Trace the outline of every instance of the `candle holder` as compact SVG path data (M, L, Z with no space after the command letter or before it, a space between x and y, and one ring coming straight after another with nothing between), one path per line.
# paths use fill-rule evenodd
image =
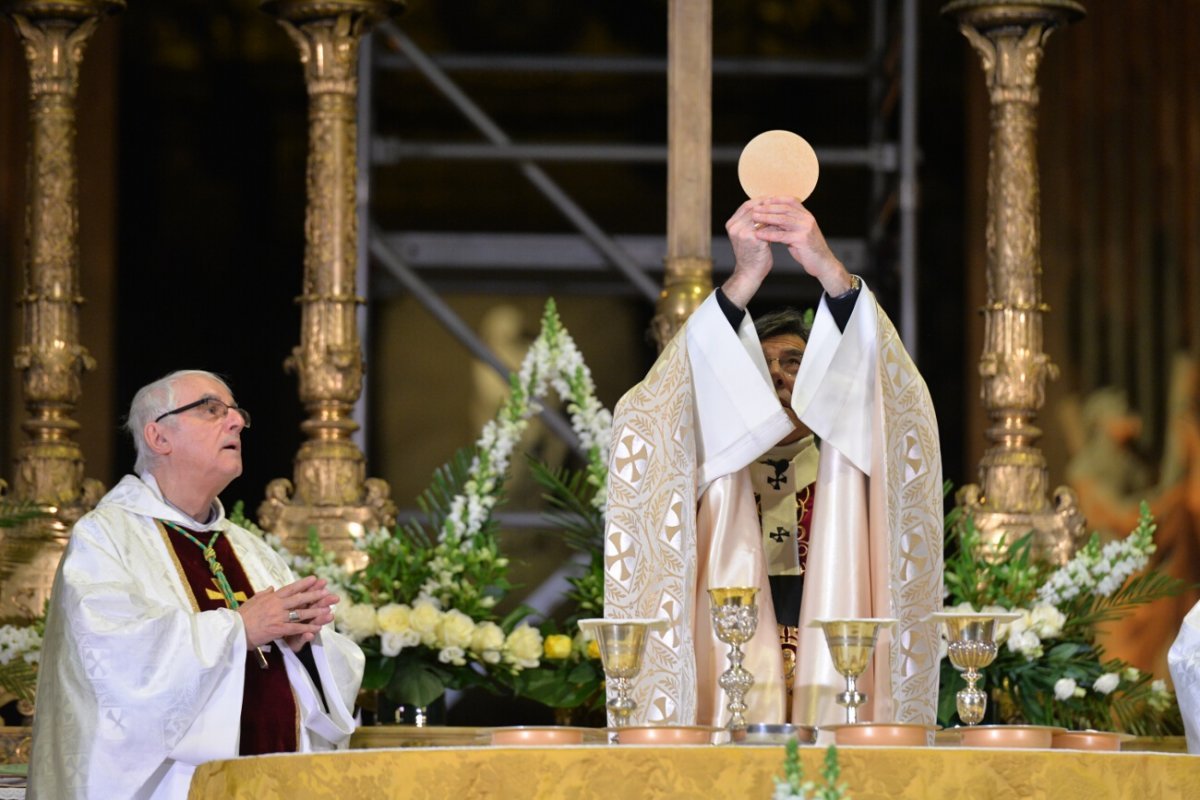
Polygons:
M868 695L857 690L857 680L868 666L877 640L878 632L895 624L895 619L852 618L816 621L812 625L822 628L836 671L846 679L846 690L836 696L836 702L846 708L846 724L858 724L857 708L868 700Z
M726 727L731 731L744 731L747 725L745 697L754 684L754 677L743 665L744 656L740 646L752 638L757 627L758 609L756 602L757 588L741 587L709 588L712 618L717 639L731 646L728 655L729 667L720 677L718 683L728 696L729 721Z
M953 666L962 672L967 686L956 694L956 705L959 719L969 727L982 721L987 705L987 694L976 686L980 676L979 671L992 663L997 653L998 648L995 642L995 626L999 623L1009 623L1019 619L1021 615L1017 613L961 612L937 612L928 617L944 623L948 641L948 655Z
M578 625L584 636L597 641L608 689L606 705L614 727L625 727L638 704L631 696L632 680L640 671L649 631L664 631L670 623L665 619L616 619L594 618L578 621Z

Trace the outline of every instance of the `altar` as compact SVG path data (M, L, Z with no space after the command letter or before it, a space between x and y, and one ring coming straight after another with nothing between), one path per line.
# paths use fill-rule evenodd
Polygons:
M236 798L372 798L572 798L728 798L769 800L774 789L773 776L782 775L783 746L738 745L661 747L598 744L550 747L447 746L355 750L313 755L280 755L212 762L197 769L189 796L193 800ZM1042 797L1099 799L1193 797L1200 780L1200 758L1176 752L1131 751L1104 753L1057 750L1013 750L938 746L925 748L839 747L842 779L854 799L965 797L1008 800ZM809 746L800 750L806 776L817 778L826 749Z

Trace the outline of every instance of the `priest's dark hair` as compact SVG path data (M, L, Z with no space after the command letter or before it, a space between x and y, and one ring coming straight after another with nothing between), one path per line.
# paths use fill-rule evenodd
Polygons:
M805 316L801 311L789 307L767 313L753 320L760 341L775 337L789 334L798 336L806 342L811 331L810 326L806 323Z

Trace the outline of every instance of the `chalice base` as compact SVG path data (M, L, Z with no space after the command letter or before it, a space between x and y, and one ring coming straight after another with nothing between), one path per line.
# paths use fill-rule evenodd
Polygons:
M956 693L956 707L960 720L967 725L975 725L983 720L987 705L987 696L985 692L970 685Z

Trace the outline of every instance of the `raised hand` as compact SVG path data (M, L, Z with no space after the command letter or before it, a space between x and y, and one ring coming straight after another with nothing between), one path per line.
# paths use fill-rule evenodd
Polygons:
M852 286L849 274L842 263L833 255L814 217L799 201L792 197L773 197L753 201L750 217L755 227L754 234L762 243L777 242L787 246L789 253L804 269L808 274L819 280L828 295L837 296L849 290Z
M734 272L722 286L722 290L728 299L744 310L773 266L773 257L767 240L761 238L753 215L756 209L764 200L758 199L745 201L725 224L735 258Z

